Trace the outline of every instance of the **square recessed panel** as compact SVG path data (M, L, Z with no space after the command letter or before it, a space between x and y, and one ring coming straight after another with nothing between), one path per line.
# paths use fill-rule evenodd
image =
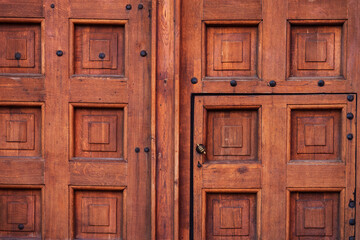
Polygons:
M82 37L82 47L83 45L82 54L82 68L87 69L117 69L117 59L118 33L106 33L84 32L84 35Z
M123 227L123 191L98 191L76 190L74 194L74 198L75 207L74 205L75 220L74 224L75 230L75 239L93 239L96 232L96 239L122 239L123 233L122 227Z
M290 239L321 239L339 239L339 193L319 193L317 192L305 193L291 192L290 213L290 221L291 235Z
M7 23L0 23L0 43L2 43L0 47L0 73L20 73L41 74L41 28L40 24L35 24L31 23L27 24Z
M41 237L41 195L40 190L0 190L0 209L5 210L0 212L0 237ZM23 229L19 229L19 225L23 225Z
M248 239L253 239L256 235L256 194L241 193L209 193L207 195L206 218L206 233L207 239L219 239L223 237L234 237Z
M74 74L83 75L113 75L124 76L125 72L125 25L93 25L75 24L74 54Z
M257 51L258 45L258 26L218 26L206 25L206 60L206 76L213 77L225 77L234 76L243 77L241 76L252 77L257 76L257 72L256 67L258 63Z
M298 33L297 36L298 43L297 46L299 70L334 70L335 66L334 62L335 40L335 33Z
M341 109L317 110L299 110L291 110L291 160L341 160L341 131L342 127L341 116Z
M206 137L207 141L206 145L207 149L207 160L229 160L233 161L240 160L250 160L252 161L257 160L258 140L259 139L258 132L258 110L250 110L248 109L244 110L238 109L240 110L209 110L207 116L207 135Z
M250 70L250 56L251 50L250 43L251 33L233 33L225 34L216 33L214 36L214 71L233 70L233 71L240 70Z
M95 152L95 151L104 152L116 152L118 144L117 143L117 133L118 115L83 115L82 118L82 151Z
M290 70L289 68L290 77L342 77L343 73L343 67L344 63L343 58L343 51L345 51L343 43L343 25L290 25L290 52L289 50L290 58Z
M41 110L39 106L39 108L27 107L0 107L0 129L3 131L0 131L0 156L41 156Z
M72 137L74 140L74 157L87 158L97 158L124 159L124 108L117 109L109 108L74 108L74 128Z

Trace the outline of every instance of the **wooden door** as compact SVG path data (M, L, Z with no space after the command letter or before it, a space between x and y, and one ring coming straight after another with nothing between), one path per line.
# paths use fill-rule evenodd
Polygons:
M347 95L319 95L233 96L196 96L194 100L194 145L203 144L206 148L206 153L201 153L200 149L194 149L193 167L194 201L194 239L276 239L317 239L346 239L353 234L352 226L348 225L349 219L354 218L354 211L349 205L354 200L355 178L354 171L355 167L354 120L347 113L355 114L356 104L347 100Z
M15 1L5 0L0 2L0 190L0 238L69 239L150 239L150 215L150 58L150 1L77 0L67 1L57 0L51 1L47 0Z
M187 239L350 239L355 235L355 165L357 102L356 95L359 89L354 53L359 51L357 2L350 0L311 1L305 0L232 0L228 1L212 0L183 0L181 11L180 110L180 205L180 238Z

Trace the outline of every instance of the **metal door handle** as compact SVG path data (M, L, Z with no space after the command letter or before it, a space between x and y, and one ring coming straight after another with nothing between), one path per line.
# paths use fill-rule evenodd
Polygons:
M202 144L197 144L196 147L196 151L200 154L201 154L205 155L206 153L206 147Z

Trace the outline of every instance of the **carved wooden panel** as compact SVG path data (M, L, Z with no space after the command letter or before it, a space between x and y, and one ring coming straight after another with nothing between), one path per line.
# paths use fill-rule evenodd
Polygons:
M3 131L0 131L0 156L41 156L41 125L42 121L41 110L40 108L26 107L0 107L0 129Z
M40 190L0 190L0 237L33 237L40 240L41 234L41 197Z
M88 108L75 108L74 115L74 126L72 139L74 139L74 157L79 158L97 158L118 159L116 160L124 159L124 109Z
M206 233L207 239L218 239L218 240L226 238L233 239L256 239L256 194L240 194L236 193L226 194L225 193L215 194L212 193L207 195L206 218Z
M74 237L77 239L121 239L124 237L123 228L123 192L103 191L95 191L75 190L75 207L74 211L75 217Z
M327 110L292 110L291 113L291 160L341 160L341 147L342 143L341 132L342 127L341 114L341 110L331 109Z
M125 25L91 25L75 24L74 43L74 74L83 75L113 75L124 76L125 72Z
M290 211L290 222L291 234L290 239L329 239L327 240L336 239L340 239L339 226L339 193L299 193L295 192L291 194Z
M258 29L258 25L250 26L232 26L230 25L226 26L206 25L206 76L213 77L227 77L231 76L248 77L253 77L257 76L257 65Z
M230 160L234 161L239 160L257 160L258 143L259 137L258 110L240 109L238 110L214 110L208 111L207 124L207 145L208 150L206 155L208 160Z
M343 56L344 52L344 47L343 25L291 25L290 48L289 55L290 53L290 77L344 77L343 71L344 64L344 60Z
M9 23L0 23L0 73L24 73L41 74L41 28L40 24L35 24L31 23L27 24Z

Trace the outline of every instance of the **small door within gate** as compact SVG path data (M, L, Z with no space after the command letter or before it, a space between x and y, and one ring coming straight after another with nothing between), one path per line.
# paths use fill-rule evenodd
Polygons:
M193 165L193 199L194 239L264 239L282 239L285 235L290 239L313 239L317 238L336 239L349 239L351 226L346 222L354 217L355 163L355 125L356 101L349 101L355 95L260 95L242 96L198 96L194 97Z

